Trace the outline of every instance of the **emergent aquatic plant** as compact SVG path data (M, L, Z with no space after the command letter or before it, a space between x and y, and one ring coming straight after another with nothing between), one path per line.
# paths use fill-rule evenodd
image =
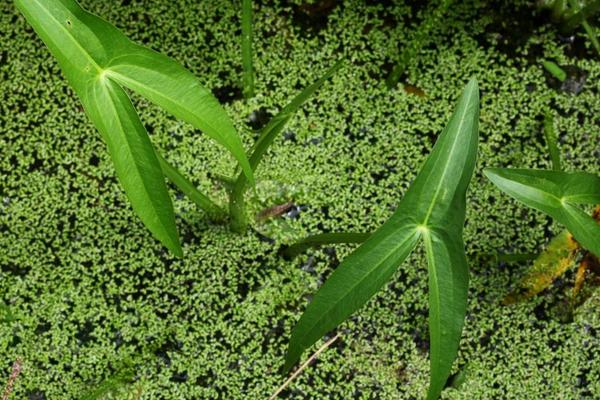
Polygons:
M584 172L568 172L528 169L512 169L490 168L483 171L485 175L497 186L503 191L528 206L543 212L547 214L565 226L582 247L600 257L600 225L589 215L576 206L582 204L600 204L600 177Z
M280 134L287 123L295 113L326 80L330 78L343 66L343 62L340 61L328 70L315 82L307 87L301 92L275 116L266 125L261 131L258 139L254 145L249 159L250 165L253 171L255 171L269 148L277 136ZM231 221L231 226L234 231L241 232L245 230L248 224L244 198L249 183L247 175L240 173L234 182L231 182L231 189L229 206Z
M422 238L426 250L429 274L429 317L431 378L427 399L436 399L444 387L456 357L467 307L468 269L462 236L466 208L465 194L475 166L478 143L479 94L477 81L473 78L467 85L449 122L437 141L431 153L394 213L386 223L370 235L366 241L342 262L319 290L293 330L285 363L284 370L289 371L305 350L362 306L389 280L400 265Z
M561 28L564 32L571 32L581 25L586 33L597 53L600 55L600 43L594 30L588 21L589 18L593 17L600 12L600 0L539 0L538 7L551 10L552 15L552 19L560 24Z
M135 211L150 231L168 248L177 255L182 255L173 209L165 183L163 170L148 135L123 87L129 88L201 130L228 149L237 159L248 179L253 180L252 172L240 139L228 116L211 93L203 87L196 77L172 59L134 43L112 25L100 18L85 11L73 0L15 0L16 5L56 58L70 84L78 95L86 112L106 142L118 177Z
M135 211L150 231L176 255L182 255L172 204L164 180L165 176L197 205L215 219L222 219L227 214L208 197L197 190L194 185L154 149L148 135L123 87L131 89L202 131L229 150L241 165L241 171L231 189L231 219L234 230L243 231L247 225L244 201L244 195L248 187L254 184L253 172L270 146L292 116L317 89L342 66L341 61L326 72L324 76L305 89L275 116L263 130L250 158L247 157L239 137L228 115L211 93L201 85L197 78L172 59L134 43L108 22L83 10L74 0L23 1L15 0L17 6L57 59L67 79L78 95L86 112L106 142L118 177ZM244 88L247 95L253 92L251 61L251 1L243 1Z

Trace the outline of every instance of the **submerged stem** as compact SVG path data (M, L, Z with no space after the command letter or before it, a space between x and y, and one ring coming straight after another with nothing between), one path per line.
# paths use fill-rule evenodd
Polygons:
M329 244L333 244L348 243L348 244L355 243L359 244L367 240L372 233L341 232L337 233L325 233L309 236L295 243L283 251L283 256L290 258L294 258L306 250L311 247L316 247Z

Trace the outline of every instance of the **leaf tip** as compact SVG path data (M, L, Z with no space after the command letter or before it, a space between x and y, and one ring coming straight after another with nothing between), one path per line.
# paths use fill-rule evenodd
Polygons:
M170 251L177 257L179 258L183 258L184 254L180 243L178 237L176 240L168 245L167 246Z
M496 177L498 176L499 168L484 168L483 173L489 180L493 182Z
M471 77L465 87L465 92L475 93L479 98L479 86L478 81L476 77Z
M289 374L289 373L295 364L296 362L296 357L288 350L287 355L286 353L284 365L282 369L282 374L285 375Z

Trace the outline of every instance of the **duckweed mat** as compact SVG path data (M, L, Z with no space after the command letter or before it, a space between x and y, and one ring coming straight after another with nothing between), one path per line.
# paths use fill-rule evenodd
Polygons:
M126 201L101 138L92 126L48 51L9 1L0 2L0 383L8 380L14 359L23 358L23 369L12 396L21 399L265 399L285 380L280 373L290 331L315 291L353 246L324 247L288 262L279 255L281 248L308 234L346 230L366 232L380 225L393 211L447 120L461 88L472 75L479 79L482 99L478 169L470 188L465 238L471 269L468 315L452 386L443 392L443 399L600 399L600 291L592 290L582 306L571 307L567 296L575 278L572 272L537 297L514 306L501 306L501 300L526 272L529 263L498 263L489 254L539 252L561 228L547 217L504 196L480 173L485 166L551 167L543 135L543 113L549 108L554 115L565 169L600 173L600 63L583 34L563 38L543 15L523 1L457 1L442 24L436 24L396 89L389 92L382 83L429 10L419 2L333 1L305 2L268 1L255 5L256 97L246 101L241 96L240 9L237 1L84 0L82 6L112 22L133 39L177 59L198 76L227 107L248 148L257 137L256 131L300 90L342 57L348 65L323 87L291 121L257 172L258 185L251 197L251 213L292 200L295 208L283 217L258 223L245 235L232 234L225 226L210 224L203 213L171 187L186 258L173 258L147 231ZM338 330L342 337L279 396L286 399L421 399L428 385L427 274L425 259L419 250L401 266L391 283ZM141 99L132 96L154 144L200 188L223 202L227 198L217 176L233 174L235 162L205 136ZM553 60L568 71L567 83L557 83L540 67L543 59Z

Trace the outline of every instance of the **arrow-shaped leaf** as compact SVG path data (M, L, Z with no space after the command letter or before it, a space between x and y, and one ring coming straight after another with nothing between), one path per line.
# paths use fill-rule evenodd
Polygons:
M429 321L431 344L431 382L427 398L434 399L438 397L449 375L453 361L456 356L466 310L468 271L462 238L462 231L465 215L465 194L474 169L477 150L479 101L477 80L471 80L466 87L448 124L440 136L427 160L392 217L349 256L345 259L318 291L293 330L284 369L289 370L297 361L304 350L362 306L390 279L394 272L410 253L420 238L424 239L429 267L430 309Z
M174 114L201 129L229 149L237 159L251 181L253 175L241 143L226 114L211 94L202 87L196 78L173 60L133 43L115 27L100 18L85 11L74 0L14 0L17 6L57 59L66 77L80 98L87 113L106 141L118 177L135 211L154 235L176 254L182 254L175 226L174 214L159 163L147 134L126 94L118 84L123 84L142 94Z
M584 172L566 172L528 169L509 169L491 168L484 171L487 177L504 192L523 203L547 214L565 226L582 246L596 255L600 257L600 226L593 218L576 206L580 204L595 204L600 203L600 177Z

